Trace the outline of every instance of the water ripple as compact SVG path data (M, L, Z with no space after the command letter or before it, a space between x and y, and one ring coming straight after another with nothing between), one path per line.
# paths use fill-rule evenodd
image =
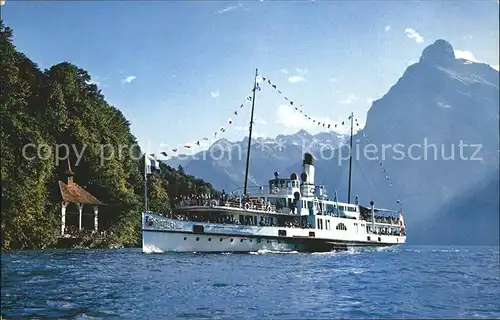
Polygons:
M471 318L500 317L500 276L498 248L405 247L380 250L355 250L342 253L310 254L276 254L272 252L257 252L249 255L231 254L144 254L138 249L112 250L21 252L2 254L2 317L97 319L115 318L168 319L264 319L398 318L456 317Z

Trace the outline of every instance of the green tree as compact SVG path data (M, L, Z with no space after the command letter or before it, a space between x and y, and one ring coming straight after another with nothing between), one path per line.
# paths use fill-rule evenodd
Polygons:
M66 171L67 161L56 162L54 150L48 158L37 157L35 148L22 149L31 143L36 146L62 144L69 146L68 150L60 149L62 156L68 155L77 183L107 205L100 209L100 227L111 231L114 242L129 246L140 244L140 226L144 190L143 181L144 158L135 138L131 132L129 122L118 109L108 104L97 86L91 83L91 77L86 71L68 62L63 62L42 71L30 60L16 49L12 41L13 34L12 29L5 27L2 20L0 28L0 82L1 86L0 109L2 151L1 172L2 200L2 249L43 248L56 244L60 225L60 196L57 182L63 178L62 174ZM149 209L163 213L169 212L180 196L191 194L216 192L209 183L186 174L181 166L177 170L162 164L163 173L156 173L148 177ZM76 151L83 154L81 159L77 158Z

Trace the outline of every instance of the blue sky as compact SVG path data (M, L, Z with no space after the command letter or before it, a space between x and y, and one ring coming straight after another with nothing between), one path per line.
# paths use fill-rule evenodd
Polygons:
M250 104L238 109L252 89L255 69L263 76L270 78L284 94L297 104L302 104L306 113L316 118L331 122L344 120L353 111L363 124L371 100L381 98L400 77L408 65L417 62L424 48L439 38L449 41L460 56L498 66L499 44L498 1L427 1L423 2L371 1L354 2L342 1L145 1L90 1L66 2L44 1L39 2L7 0L1 11L6 24L14 29L14 43L43 69L63 61L69 61L88 71L110 103L121 110L130 121L133 134L137 137L144 151L157 153L175 148L185 151L200 150L196 147L186 150L182 145L209 137L213 142L215 132L222 127L227 128L217 136L237 141L247 134ZM261 84L262 90L257 93L254 131L256 135L273 137L281 133L293 133L303 128L315 133L319 127L287 106L287 102L268 85Z

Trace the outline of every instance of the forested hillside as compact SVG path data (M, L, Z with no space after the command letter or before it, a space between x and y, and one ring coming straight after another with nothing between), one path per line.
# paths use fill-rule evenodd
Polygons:
M60 199L58 180L65 180L64 173L67 168L67 160L56 162L54 146L64 144L70 147L70 160L77 183L107 205L99 209L99 228L109 230L115 241L123 245L137 245L140 239L140 214L143 207L143 158L140 148L125 149L121 157L117 152L101 162L101 145L112 145L117 151L120 146L134 146L137 142L130 130L129 123L118 109L108 104L98 87L91 83L89 74L71 63L63 62L41 71L37 65L22 53L17 51L13 41L13 30L1 23L0 38L0 83L1 87L0 106L1 131L2 249L45 248L55 245L60 228ZM176 170L162 164L163 171L150 176L148 201L150 210L166 212L175 204L173 200L180 195L215 192L210 184L184 173L182 169ZM36 148L30 147L23 156L23 147L28 144L52 146L50 157L38 157ZM85 148L80 162L76 165L77 157L74 150L80 151ZM64 149L60 148L60 156L64 156Z

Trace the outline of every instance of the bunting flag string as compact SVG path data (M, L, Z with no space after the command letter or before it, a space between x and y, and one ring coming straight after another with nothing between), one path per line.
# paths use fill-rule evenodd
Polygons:
M394 185L392 181L387 172L387 170L379 156L377 149L374 150L375 154L375 158L377 161L378 165L381 169L385 176L385 180L386 180L390 188L392 188L395 196L398 204L402 205L399 199L398 198L398 194L394 187ZM369 144L370 142L369 138L366 135L364 131L361 132L361 133L366 144Z
M316 119L307 114L304 110L304 105L298 105L293 101L283 94L281 90L279 90L276 84L275 84L267 77L262 76L262 81L272 87L278 94L284 98L284 100L288 101L288 106L292 108L295 111L303 115L307 119L321 127L329 129L333 129L342 127L349 126L349 122L348 120L336 122L331 123L328 121ZM360 125L357 118L354 118L354 126L359 128ZM347 119L350 120L350 117Z
M205 136L199 139L194 142L187 142L174 148L170 149L170 151L164 151L160 153L166 157L178 155L181 150L186 149L190 149L194 147L200 146L200 143L204 141L208 141L212 138L215 139L221 135L226 131L228 125L234 125L234 120L230 117L227 122L227 125L222 126L210 136ZM241 111L245 105L252 101L252 94L248 94L245 98L244 102L240 104L238 108L235 109L232 113L232 117L236 117L240 115ZM255 89L260 90L260 88L258 87Z
M303 105L297 105L293 101L283 94L281 90L278 89L277 85L272 82L268 77L262 77L263 82L270 86L280 95L287 101L290 107L301 114L306 118L314 123L316 123L320 126L332 129L347 125L350 125L349 121L343 121L336 123L328 123L324 121L320 121L312 117L305 112ZM385 175L385 178L388 183L390 188L395 187L392 181L387 173L387 171L380 158L376 150L376 159L380 168ZM370 143L369 139L367 138L365 133L361 132L362 135L366 143ZM358 119L354 118L354 125L359 128L359 124ZM398 195L394 189L394 193L397 199ZM400 200L397 200L397 204L401 204ZM350 120L351 116L347 119Z

